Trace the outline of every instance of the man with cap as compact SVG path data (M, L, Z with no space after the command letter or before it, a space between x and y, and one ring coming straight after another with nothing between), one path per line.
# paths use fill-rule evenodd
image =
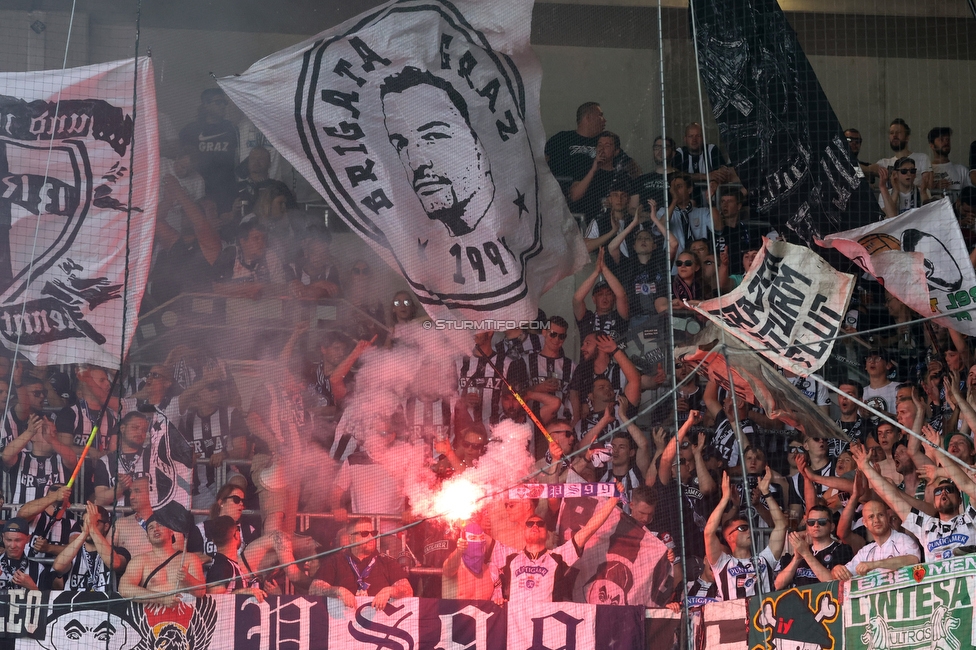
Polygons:
M170 607L183 602L178 592L186 591L199 598L206 594L203 566L194 553L174 550L175 533L179 532L185 535L194 527L192 515L177 503L171 502L154 512L147 520L147 531L151 548L149 553L135 557L119 581L119 592L123 597Z
M254 575L245 574L237 561L241 544L240 529L237 523L230 516L222 515L206 522L208 537L217 545L217 551L206 574L207 594L244 594L253 596L262 603L267 595L260 587Z
M30 536L29 531L29 523L21 517L15 517L6 522L2 530L3 552L0 556L0 589L5 590L18 588L31 589L48 588L46 568L38 562L27 557L25 549Z
M971 497L974 492L972 482L954 462L947 462L945 469L950 478L936 479L933 494L935 516L919 509L932 506L920 500L910 500L904 492L884 478L870 462L865 452L858 446L852 445L851 451L860 471L864 473L872 488L902 520L904 530L914 535L922 545L925 563L953 557L952 550L957 547L976 545L976 509L971 504L960 514L962 498L958 485L964 485Z
M869 385L863 389L863 401L877 411L893 413L896 411L897 397L897 383L888 380L888 373L894 367L886 350L882 348L869 350L865 359L865 366L869 379Z
M353 545L342 552L334 553L326 558L309 588L309 594L341 599L346 606L356 608L356 596L373 596L371 605L376 609L383 609L391 598L408 598L413 596L413 591L403 567L391 556L377 553L377 539L378 531L374 529L372 521L366 518L352 520L347 528Z
M616 339L627 331L627 320L630 316L628 295L613 272L605 263L605 249L600 249L592 273L579 285L572 298L573 313L582 339L592 332L607 334ZM594 310L589 310L584 302L591 290ZM602 281L598 281L602 275Z
M91 591L114 591L112 576L123 571L131 558L128 550L110 544L107 537L111 523L111 517L105 508L90 502L86 504L86 511L81 532L56 557L52 566L53 573L64 580L63 589L74 591L78 590Z
M578 560L586 543L607 519L620 500L616 497L612 497L595 509L589 520L564 543L550 550L546 548L547 532L545 521L539 515L533 514L526 519L524 533L525 545L521 551L496 541L490 561L498 571L501 581L501 591L495 590L496 603L503 599L514 603L572 601L573 580L568 578L569 570Z
M602 247L606 247L632 222L629 211L631 200L631 181L625 176L618 176L611 182L606 199L607 206L590 221L584 234L584 240L588 252L593 252ZM626 242L619 246L620 251L625 257L629 255Z

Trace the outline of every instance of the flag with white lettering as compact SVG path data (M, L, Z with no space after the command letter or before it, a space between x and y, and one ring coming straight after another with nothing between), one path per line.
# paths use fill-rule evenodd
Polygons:
M803 376L815 372L826 362L842 323L855 281L853 276L835 271L828 263L807 248L783 242L764 239L763 247L738 287L730 292L692 308L781 367Z
M576 574L573 595L575 601L604 605L637 605L659 607L668 602L673 586L670 562L667 557L668 548L657 537L619 509L615 509L607 520L588 541L579 560L572 568ZM560 510L557 528L560 543L566 541L588 521L599 504L599 498L563 498Z
M109 367L118 365L132 337L149 268L159 181L154 83L151 60L141 58L62 70L0 74L0 340L9 349L17 349L37 365L87 362Z
M826 236L823 245L835 248L877 279L887 290L913 310L925 317L941 313L947 315L936 322L968 335L976 335L976 325L972 311L976 302L976 276L956 217L948 199L944 199L903 213L893 218L860 228Z
M791 230L808 246L827 233L859 226L874 218L878 211L866 179L849 149L842 128L792 28L777 0L702 0L690 4L700 71L723 143L741 181L749 189L753 208L758 216L780 231Z
M458 317L528 319L536 317L538 297L560 279L574 272L586 262L585 247L559 188L545 163L539 101L542 71L529 45L532 1L502 3L473 0L393 0L306 41L261 60L241 75L219 80L221 87L272 143L319 192L333 210L405 279L434 318Z

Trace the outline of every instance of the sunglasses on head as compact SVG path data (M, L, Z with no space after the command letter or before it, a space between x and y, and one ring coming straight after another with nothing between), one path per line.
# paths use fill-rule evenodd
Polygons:
M156 371L151 371L148 375L149 378L156 379L165 379L166 377L165 375Z
M358 536L362 538L373 537L378 535L378 530L365 530L363 531L354 531L349 535L352 537L356 537Z
M739 532L744 532L749 530L749 525L745 523L744 523L735 527L733 530Z
M824 527L828 525L829 521L827 518L818 518L816 519L807 519L805 524L809 527L816 526Z
M862 143L862 138L856 138L848 137L846 138L848 142L858 143Z
M394 307L405 306L409 306L413 303L408 299L404 299L402 300L395 300L393 301L393 305Z
M567 337L567 332L559 333L551 331L548 334L550 338L561 340L565 340Z
M369 268L363 267L353 267L352 270L353 274L358 275L366 275L370 274Z
M525 523L525 527L528 528L536 527L541 528L545 528L545 522L541 520L532 519L534 520L527 520Z
M958 489L953 485L945 485L937 487L933 490L933 496L939 496L944 493L949 494L958 494Z
M903 175L913 175L917 173L917 169L915 168L912 168L908 169L899 169L898 172Z
M473 443L466 441L461 441L460 446L466 449L473 450L479 450L484 449L486 443Z
M231 501L236 504L242 504L244 500L242 496L236 495L230 495L225 497L224 501Z
M46 392L42 390L34 390L36 391L31 391L30 394L35 397L42 397L46 396Z
M790 447L789 448L789 453L794 454L800 454L805 452L805 451L804 447L800 446L792 446Z
M688 441L683 441L680 445L681 450L682 449L686 449L690 447L691 443Z
M675 262L675 266L678 267L684 267L682 266L690 267L694 266L694 261L692 260L679 260Z

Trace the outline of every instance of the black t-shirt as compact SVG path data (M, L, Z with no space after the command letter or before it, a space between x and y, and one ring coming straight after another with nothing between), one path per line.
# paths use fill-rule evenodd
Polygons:
M667 284L670 280L670 276L665 266L663 257L655 251L647 263L641 263L634 254L620 265L622 275L620 278L623 286L628 295L631 317L639 315L653 315L658 314L654 304L657 298L668 298L668 289Z
M596 147L599 137L585 137L580 135L575 131L563 131L555 134L548 140L545 146L545 154L549 162L550 169L565 193L573 182L584 177L592 166L596 153Z
M189 124L181 130L179 137L181 144L197 150L197 170L204 179L207 195L216 201L219 209L224 212L229 209L237 193L237 183L235 173L235 168L238 161L237 152L239 136L236 126L227 119L214 124L209 124L203 121L196 121Z
M829 571L837 566L846 564L854 557L854 552L849 545L834 541L830 545L813 554ZM797 566L796 571L792 585L798 587L805 586L821 582L805 560L801 559ZM780 559L776 572L780 572L792 562L793 555L785 552Z
M361 578L368 586L366 593L370 596L374 596L382 589L393 585L398 581L407 577L406 570L393 558L384 554L374 554L360 560L345 552L329 555L316 575L316 579L322 580L333 586L341 586L356 595L359 590L356 573L351 563L355 564Z
M746 224L740 221L736 227L725 226L715 237L720 251L724 245L729 252L729 273L733 275L742 275L745 271L742 259L744 252L753 249L758 250L762 245L762 237L768 229L753 225Z
M665 198L665 190L666 186L664 174L652 171L638 177L635 181L634 188L634 192L639 194L641 209L647 209L647 200L652 199L657 203L658 207L666 207L664 202ZM674 175L672 173L669 178Z

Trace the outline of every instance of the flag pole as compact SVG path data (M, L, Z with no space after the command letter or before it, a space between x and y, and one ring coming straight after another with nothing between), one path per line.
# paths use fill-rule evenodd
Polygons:
M487 363L502 380L528 416L540 430L550 444L555 441L542 423L527 404L522 397L488 356L483 357Z

